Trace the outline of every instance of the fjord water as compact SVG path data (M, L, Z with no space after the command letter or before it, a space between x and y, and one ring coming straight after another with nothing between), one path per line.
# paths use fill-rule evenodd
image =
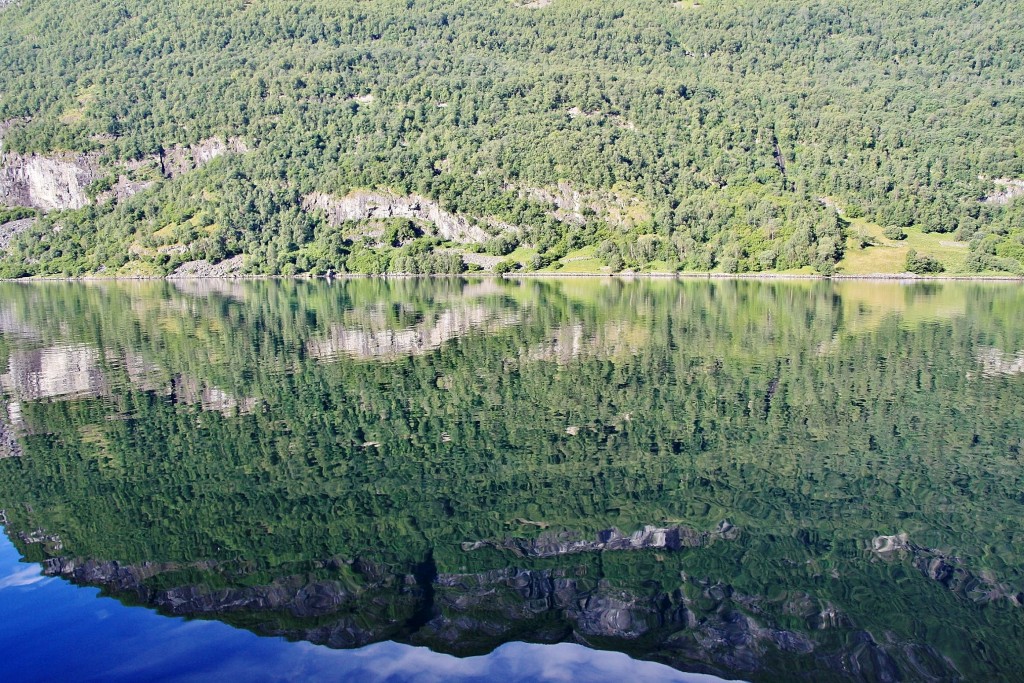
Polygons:
M60 672L104 679L334 676L371 679L624 678L626 670L656 680L682 670L750 680L1010 680L1024 677L1024 557L1024 290L1018 284L621 280L606 278L522 281L421 279L326 282L182 282L0 284L0 366L5 410L0 411L0 520L11 543L0 549L0 669L20 679L51 679Z

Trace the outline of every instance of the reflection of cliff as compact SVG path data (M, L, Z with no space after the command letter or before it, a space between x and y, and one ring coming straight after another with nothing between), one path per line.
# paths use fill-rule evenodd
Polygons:
M39 331L32 325L20 319L13 307L5 306L0 309L0 335L9 335L32 340L36 340L40 338Z
M15 352L11 355L8 372L0 376L0 388L20 401L92 398L110 395L108 376L100 364L99 351L84 345L67 345ZM139 354L127 353L123 359L112 357L105 359L110 363L124 368L132 385L139 390L174 396L176 403L199 406L205 411L216 411L231 415L236 409L242 412L250 412L258 400L254 397L237 397L215 385L187 375L177 375L171 378L155 364L149 363ZM20 411L20 404L16 401L11 403ZM0 439L5 431L0 426Z
M568 563L539 570L512 566L477 572L437 573L406 572L359 559L317 562L319 577L295 573L261 584L206 585L176 582L175 577L221 576L215 564L125 564L61 558L47 561L45 572L86 585L100 586L123 599L152 607L166 614L220 619L266 635L284 636L339 648L354 648L389 638L459 655L482 654L507 641L549 642L572 641L591 646L618 649L686 670L770 680L798 677L804 680L960 680L960 674L945 657L928 645L888 634L879 640L825 600L801 593L772 597L741 594L726 582L682 577L674 589L649 581L634 583L595 575L593 565Z
M425 353L438 348L448 341L476 331L491 331L515 324L519 317L513 312L500 311L483 305L453 306L436 314L428 314L427 319L404 328L397 328L378 316L371 316L364 327L333 325L325 338L309 340L307 350L310 356L320 359L329 359L345 356L361 358L385 358L395 356Z
M20 457L23 453L22 449L16 437L15 431L12 425L8 420L11 407L1 404L4 414L0 414L0 459L11 457Z
M10 356L8 373L0 376L0 388L22 400L34 400L59 397L70 398L103 395L107 390L106 380L99 366L99 355L96 349L83 345L66 345L16 352Z
M1002 375L1019 375L1024 374L1024 350L1012 355L994 347L985 347L977 350L977 358L982 367L982 374L987 377Z
M201 382L194 378L183 375L177 375L173 380L171 389L175 402L190 405L199 405L203 411L216 411L228 415L232 414L236 409L242 413L252 412L257 403L258 399L254 397L246 397L238 398L216 386Z
M595 539L585 538L575 532L545 532L533 539L513 538L467 542L461 545L465 552L487 547L510 551L520 557L553 557L584 552L654 549L677 550L681 548L701 547L720 539L733 540L740 531L727 521L723 521L714 532L701 532L687 527L675 526L660 528L648 525L628 536L614 528L601 531Z
M635 354L650 343L649 331L638 325L633 325L624 321L613 321L602 325L592 333L586 332L582 324L561 326L550 331L545 340L526 349L522 355L525 360L544 360L564 364L584 356L593 358L612 359Z
M1001 582L991 571L985 570L977 572L963 566L959 558L935 549L924 547L910 541L906 533L875 537L871 542L871 551L878 557L885 560L904 559L909 557L913 566L929 579L937 582L959 596L980 603L1007 601L1011 605L1024 607L1024 591L1020 591Z

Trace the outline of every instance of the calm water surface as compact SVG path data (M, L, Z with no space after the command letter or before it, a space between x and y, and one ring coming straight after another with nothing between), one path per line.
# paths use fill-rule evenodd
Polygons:
M548 281L366 280L335 282L0 284L0 521L8 538L0 546L0 677L12 680L303 679L402 680L700 680L692 672L749 680L1021 680L1024 615L1024 289L1015 284L695 281L624 281L609 279Z

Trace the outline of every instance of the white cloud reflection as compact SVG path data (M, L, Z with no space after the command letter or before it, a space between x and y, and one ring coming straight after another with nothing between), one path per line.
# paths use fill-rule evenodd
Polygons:
M43 576L38 565L28 565L23 568L15 568L0 579L0 590L18 587L28 586L45 580L47 577Z

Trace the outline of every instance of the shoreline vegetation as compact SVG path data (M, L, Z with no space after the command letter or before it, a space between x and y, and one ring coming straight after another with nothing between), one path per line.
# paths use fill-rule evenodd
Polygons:
M349 273L328 276L304 274L294 275L255 275L248 274L192 276L110 276L94 275L74 277L58 276L34 276L19 278L0 278L0 282L23 283L64 282L198 281L264 281L268 280L297 281L323 281L376 279L383 280L422 279L500 279L512 281L522 279L588 279L603 280L615 278L623 280L645 279L706 280L794 280L908 282L957 281L974 282L1024 282L1024 276L1008 275L947 274L921 275L912 273L836 274L831 275L790 273L733 273L699 272L670 273L664 272L570 273L548 272L499 274L486 272L468 272L459 274L403 274L397 273L375 274Z

